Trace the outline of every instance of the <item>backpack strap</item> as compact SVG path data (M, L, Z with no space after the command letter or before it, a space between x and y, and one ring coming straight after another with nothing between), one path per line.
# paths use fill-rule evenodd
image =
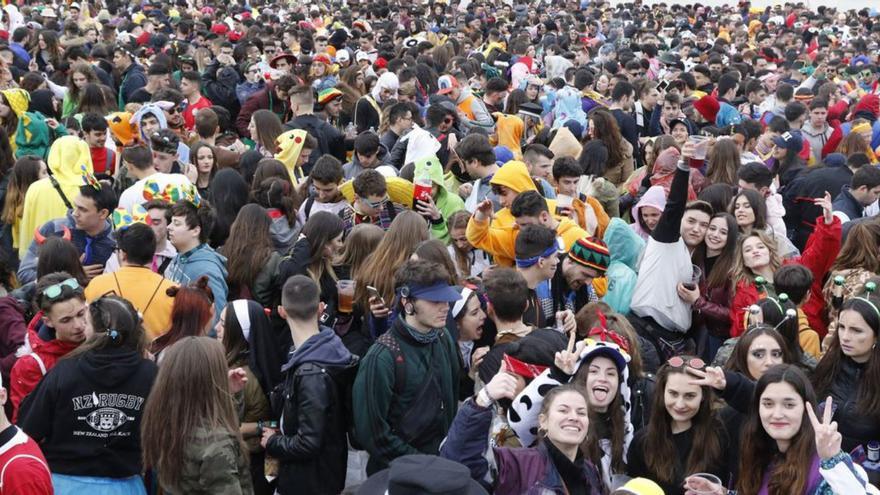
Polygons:
M392 329L384 333L377 338L376 343L381 345L387 349L391 353L394 363L395 372L394 389L395 396L401 397L403 392L406 388L406 363L398 339L392 335Z
M315 200L314 196L309 196L304 205L304 217L306 220L309 218L311 210L314 204Z
M57 191L65 205L68 210L72 210L74 208L70 202L61 188L60 184L55 177L51 174L48 175L52 184L53 188Z
M46 375L47 371L45 364L43 361L36 352L31 352L29 355L36 361L40 369L42 377Z

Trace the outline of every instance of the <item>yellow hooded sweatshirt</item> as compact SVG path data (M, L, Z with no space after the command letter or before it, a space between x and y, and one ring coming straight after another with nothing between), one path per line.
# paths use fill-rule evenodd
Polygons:
M275 154L275 158L282 162L288 170L292 182L296 187L305 179L305 175L298 162L308 133L304 130L298 129L294 129L283 133L277 137L278 152Z
M474 246L491 254L498 265L503 266L513 266L515 258L515 240L519 230L514 218L508 208L503 208L494 214L494 220L478 221L473 217L469 220L466 231L468 241ZM518 161L510 161L500 168L489 182L494 185L502 185L518 193L531 190L537 190L525 164ZM559 222L557 233L563 238L567 250L578 240L587 236L586 232L569 219L562 218ZM555 212L556 204L555 200L546 200L549 212Z
M20 119L22 115L26 112L29 106L30 96L28 92L19 88L12 88L0 91L8 103L13 113ZM16 152L16 148L15 141L16 133L14 130L9 136L10 143L13 154Z
M515 115L509 115L501 113L492 114L497 117L496 125L497 145L504 146L508 148L513 154L515 160L522 160L521 144L524 128L524 124L521 118Z
M52 176L38 180L29 187L25 197L23 214L19 230L19 257L23 259L30 245L35 230L50 220L63 217L67 214L68 209L58 190L52 184L53 177L71 205L79 192L79 187L83 185L83 166L89 174L93 173L93 168L90 151L87 143L75 136L64 136L55 140L49 151L47 164Z

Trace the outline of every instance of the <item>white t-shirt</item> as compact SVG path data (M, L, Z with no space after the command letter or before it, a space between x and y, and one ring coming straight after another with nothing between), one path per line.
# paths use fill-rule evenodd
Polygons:
M136 204L142 205L148 201L143 196L144 186L147 180L152 180L158 183L160 190L165 188L169 184L174 184L180 186L188 186L192 185L190 181L185 175L181 174L156 173L146 178L139 180L123 192L120 197L118 207L129 209Z

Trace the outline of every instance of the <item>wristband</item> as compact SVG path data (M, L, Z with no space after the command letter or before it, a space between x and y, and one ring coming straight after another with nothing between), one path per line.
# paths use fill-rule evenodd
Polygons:
M484 386L477 394L475 402L479 407L487 408L491 407L494 401L489 395L485 387Z

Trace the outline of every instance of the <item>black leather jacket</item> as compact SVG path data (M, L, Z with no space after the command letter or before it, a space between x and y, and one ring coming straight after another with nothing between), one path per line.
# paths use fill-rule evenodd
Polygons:
M318 360L308 360L286 370L283 382L273 391L272 398L273 411L281 417L280 425L284 435L274 435L267 444L267 454L279 460L277 494L297 494L334 495L342 491L345 482L348 449L347 436L350 401L350 387L354 380L358 361L357 356L349 355L347 364L335 364L329 365ZM334 335L335 344L342 348L342 343ZM325 327L322 331L332 333L331 329Z
M860 394L860 386L862 382L866 364L860 364L845 356L841 360L840 367L829 390L820 392L816 400L820 402L828 395L832 396L835 409L833 419L837 422L839 430L843 437L842 449L846 452L850 452L860 444L864 445L873 440L880 440L880 411L874 411L872 416L859 411L858 405Z

